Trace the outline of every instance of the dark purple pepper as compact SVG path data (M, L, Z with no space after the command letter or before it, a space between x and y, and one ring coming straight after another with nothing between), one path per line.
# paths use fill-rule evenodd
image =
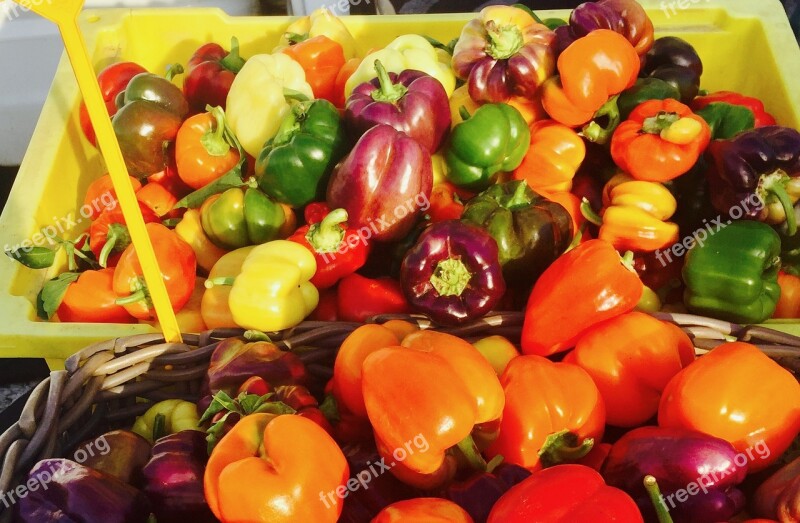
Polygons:
M679 37L663 37L655 40L653 47L645 55L643 66L640 71L640 77L651 77L660 79L677 88L680 93L680 101L687 104L696 97L699 91L700 81L703 70L702 61L692 45Z
M597 29L608 29L623 34L625 27L625 22L621 15L611 7L606 5L602 2L585 2L576 7L571 13L568 25L562 26L555 29L556 35L556 51L558 55L574 41Z
M448 96L442 84L434 78L422 72L414 70L406 70L399 74L387 72L381 63L377 59L375 65L378 77L355 88L347 102L345 117L345 121L354 136L359 137L377 124L387 124L415 139L432 154L438 150L451 127L451 115Z
M506 289L499 260L499 253L497 244L490 234L480 227L457 220L437 222L423 232L415 245L406 254L401 267L401 284L410 304L436 322L445 325L457 325L479 317L490 311L501 299Z
M446 490L443 497L452 501L469 513L475 523L485 523L492 508L499 498L514 486L524 480L531 475L530 471L517 465L504 463L496 468L492 473L479 473L463 481L452 484Z
M609 485L620 488L632 496L639 506L647 521L656 521L655 509L643 485L645 476L650 475L656 479L663 499L675 523L704 523L728 520L744 508L746 498L736 486L744 480L747 473L747 461L740 468L736 449L727 441L698 432L682 429L647 426L632 430L614 444L602 470L602 474Z
M152 504L154 513L159 523L209 523L217 521L211 512L205 500L203 484L205 468L208 458L205 433L193 430L187 430L161 438L155 442L150 460L143 470L145 478L145 491Z

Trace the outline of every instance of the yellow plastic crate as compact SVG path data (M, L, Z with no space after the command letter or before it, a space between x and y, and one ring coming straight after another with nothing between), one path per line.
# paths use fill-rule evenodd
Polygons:
M782 125L800 127L800 90L789 87L800 75L800 53L779 0L729 0L713 3L706 0L684 0L680 2L642 1L654 23L658 36L676 35L694 44L704 63L703 88L710 90L733 89L762 99ZM45 227L75 221L75 226L62 236L74 238L86 229L89 221L79 214L88 184L104 172L99 154L83 139L78 120L79 93L69 64L65 56L59 65L51 91L0 222L0 246L12 249ZM83 12L81 24L97 70L113 62L123 60L136 61L152 71L164 71L168 64L187 61L198 46L211 40L227 46L232 36L239 37L243 57L271 51L291 19L282 17L230 17L217 9L115 9ZM65 260L51 270L31 270L4 256L0 261L0 357L43 357L54 368L62 366L64 359L87 344L100 340L152 331L148 325L63 324L36 321L35 297L44 282L64 269ZM472 14L349 17L345 21L363 50L387 44L401 34L412 32L429 35L446 42L457 36ZM800 325L781 322L778 328L800 334ZM567 11L542 11L542 17L568 17Z

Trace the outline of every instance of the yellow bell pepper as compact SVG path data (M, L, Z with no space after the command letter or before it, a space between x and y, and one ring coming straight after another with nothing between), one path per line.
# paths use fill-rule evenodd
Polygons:
M297 243L286 240L276 240L255 247L245 260L240 274L235 278L229 297L229 304L235 323L243 328L269 332L277 331L293 327L303 321L316 307L319 301L319 292L309 280L313 277L316 271L316 260L310 250Z
M338 43L342 46L346 61L357 56L357 45L356 41L341 19L325 8L321 8L314 11L308 16L301 18L289 25L280 40L279 45L276 51L298 42L319 36L325 36Z
M440 61L438 53L431 43L421 36L417 35L405 35L397 38L384 48L367 55L353 75L347 81L345 87L345 96L348 97L358 85L372 80L378 76L375 70L375 61L379 60L388 72L399 73L408 69L418 70L428 74L441 82L449 98L453 94L456 84L456 78L449 63L444 63Z
M189 209L175 228L176 234L191 246L197 258L197 265L207 273L211 271L214 265L228 252L212 243L202 228L199 209Z
M251 57L236 76L228 94L226 112L228 123L246 152L254 157L258 156L265 143L276 135L282 122L289 112L291 106L286 97L287 93L298 94L313 99L312 89L306 80L305 73L301 65L287 55L279 53L271 55L263 54Z
M233 318L229 304L229 298L232 286L222 284L215 284L215 282L224 283L230 278L234 278L240 274L245 260L255 246L249 246L232 251L222 256L210 271L206 289L202 297L200 309L203 320L209 329L226 328L234 328L238 327Z
M189 300L183 308L175 314L181 333L200 333L206 331L207 327L202 317L201 308L202 298L206 290L205 285L206 278L197 277L195 281L195 288ZM158 331L162 331L159 320L152 321L144 322L154 326Z

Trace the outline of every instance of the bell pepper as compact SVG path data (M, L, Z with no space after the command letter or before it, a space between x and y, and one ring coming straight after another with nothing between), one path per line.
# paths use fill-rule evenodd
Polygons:
M157 183L163 187L176 198L182 198L193 192L191 187L184 182L180 177L178 173L176 154L176 143L172 143L168 146L167 155L167 164L164 170L151 175L147 178L148 183ZM179 210L174 209L168 215L172 215Z
M736 487L746 478L747 466L738 461L737 452L731 444L722 439L691 430L647 426L635 429L625 434L613 446L602 471L603 476L610 485L621 489L633 497L648 520L656 520L656 511L644 483L645 477L649 475L656 479L660 492L660 497L670 514L675 520L689 523L704 523L714 521L728 521L742 510L745 504L744 494Z
M698 111L711 104L716 103L725 103L742 107L749 109L754 114L754 127L776 126L776 120L770 113L766 112L763 102L759 99L743 95L735 92L727 91L717 91L712 93L694 98L690 104L693 110Z
M189 299L183 308L175 314L176 320L181 333L202 333L209 330L203 319L201 307L203 295L205 294L205 278L198 276L195 281L195 285L192 293ZM150 323L159 332L163 331L160 321L157 319L153 321L141 321L141 323Z
M412 312L410 306L403 292L400 282L391 278L384 278L372 279L353 273L341 279L338 286L337 299L338 316L341 321L365 322L369 317L382 314L404 314Z
M357 142L350 153L334 170L328 185L326 200L331 209L344 208L349 216L348 222L351 227L360 229L364 236L376 241L388 241L399 240L407 234L427 207L432 189L432 165L429 151L412 138L388 125L380 124L367 131Z
M120 205L113 209L105 211L92 222L89 231L89 245L101 267L115 267L124 250L131 244L131 240ZM145 223L153 223L160 222L159 216L148 206L141 202L138 202L142 217Z
M314 93L307 81L301 65L285 54L278 53L273 55L260 54L249 58L232 83L227 99L226 112L229 124L245 151L252 157L258 157L263 145L278 133L281 123L292 109L285 96L312 98Z
M654 44L654 30L652 22L642 6L634 0L600 0L596 2L583 2L570 12L569 23L556 28L555 32L557 36L556 45L557 53L561 52L577 39L599 29L605 29L614 31L624 36L633 46L639 56L644 56Z
M196 271L196 258L191 246L179 238L175 233L159 223L148 223L146 227L157 259L169 262L160 264L161 273L168 292L172 308L177 312L189 301L195 285ZM124 251L114 273L113 289L119 298L116 302L124 307L133 316L140 319L153 319L155 314L147 289L134 245L130 244Z
M184 80L183 91L191 109L195 112L203 112L208 106L225 108L228 94L236 74L241 70L245 63L245 59L240 56L238 39L234 36L231 40L230 53L217 43L209 43L202 46L195 51L187 65L187 75Z
M167 145L175 140L182 123L182 117L161 106L145 100L136 100L121 107L112 119L112 123L129 172L133 176L143 178L164 170L168 163Z
M695 113L704 119L710 127L712 139L719 139L726 140L732 138L737 134L743 131L753 129L755 125L755 118L753 112L749 109L745 107L722 102L717 102L707 105Z
M465 510L472 518L475 523L485 523L492 508L499 498L514 486L528 478L531 474L527 469L513 464L502 463L490 472L476 472L466 479L448 485L443 497L452 501Z
M144 438L128 430L116 429L104 433L98 437L93 437L77 445L71 457L76 460L75 454L81 454L85 452L89 454L88 458L82 461L83 465L113 477L133 486L140 486L143 480L142 469L149 461L151 454L151 444ZM102 452L86 452L96 446Z
M713 206L719 213L736 218L744 217L764 221L773 224L787 223L789 236L794 235L798 227L793 207L800 197L800 132L790 128L773 126L755 129L741 133L730 140L717 140L712 143L708 152L710 166L707 175ZM733 212L738 212L740 216L734 216Z
M467 120L455 126L446 150L447 176L448 180L457 186L472 191L481 191L493 184L499 173L512 171L519 167L529 149L531 140L530 129L518 110L506 104L484 104Z
M162 219L180 218L183 210L174 208L178 201L177 196L169 191L165 186L153 181L147 181L149 182L136 192L137 200L151 209Z
M285 117L275 137L266 143L258 156L255 169L260 188L277 201L296 207L302 207L313 201L323 199L329 177L334 168L346 153L347 137L338 111L330 102L323 100L295 104Z
M669 382L662 395L658 416L658 426L696 430L728 441L741 453L747 454L749 472L753 473L764 469L778 460L800 431L800 385L794 376L754 346L744 342L733 342L719 346L684 369ZM742 387L743 382L750 386Z
M86 219L94 220L101 214L106 211L114 209L119 205L113 183L109 174L104 175L92 181L86 191L84 202L81 212L85 212ZM136 178L129 176L129 180L135 193L142 187L141 182Z
M196 255L198 267L208 274L217 262L225 255L227 251L215 245L206 234L202 227L201 216L199 211L195 209L189 209L184 214L181 220L176 226L174 230L179 237L191 246Z
M375 63L377 78L368 83L357 86L348 99L346 106L345 120L353 136L360 137L368 130L378 124L387 124L415 139L432 154L438 150L451 126L451 118L448 97L440 82L428 75L419 71L407 70L400 73L388 73L378 59Z
M630 312L602 322L585 331L577 341L575 349L567 354L563 361L574 364L584 369L592 378L599 390L606 407L606 423L619 427L634 427L644 424L657 413L661 393L671 378L695 359L693 343L681 329L672 324L658 320L640 312Z
M498 437L486 452L488 457L502 455L505 462L522 466L533 472L547 466L565 461L578 459L588 453L595 441L599 442L603 434L606 419L604 403L599 390L588 373L576 365L569 363L554 363L540 356L524 355L511 360L500 378L506 398Z
M156 440L164 436L177 433L186 430L196 430L199 425L199 418L195 404L190 402L177 399L171 399L155 403L142 415L136 418L131 431L147 439L151 444Z
M118 109L115 102L118 95L125 90L131 79L138 74L148 72L144 68L137 64L132 62L120 62L109 65L98 74L97 79L110 118L116 114ZM81 127L85 137L93 146L97 146L95 132L89 117L85 102L81 101L79 111Z
M339 447L325 431L312 421L296 415L252 414L241 419L217 445L211 455L205 470L204 485L206 499L214 515L222 521L279 522L311 521L335 523L342 509L343 499L338 496L324 496L330 492L335 492L348 481L349 467ZM312 455L325 456L324 460L318 462L307 459Z
M772 317L776 319L787 319L800 318L800 277L780 271L779 270L777 281L780 288L780 297Z
M572 242L583 243L594 238L588 228L589 224L581 212L582 201L574 193L562 191L563 192L542 192L542 196L552 201L560 204L570 215L572 223L572 230L576 232Z
M230 189L219 195L214 195L205 202L200 210L202 227L209 239L216 245L222 248L231 250L251 245L258 245L277 239L285 218L283 209L260 190L249 187L245 189L239 188Z
M656 39L652 47L645 56L644 64L640 74L645 77L659 78L676 87L680 93L680 101L686 104L690 103L699 93L700 79L703 72L703 65L699 56L693 47L683 39L676 37L669 36Z
M89 270L79 274L65 273L56 278L45 283L38 302L45 313L42 317L49 320L53 312L57 312L59 321L64 322L97 323L133 323L134 319L123 307L114 303L117 298L112 287L114 268L97 270Z
M476 17L465 25L453 51L452 65L457 77L468 82L470 97L477 102L507 102L512 95L533 97L539 87L555 70L555 59L552 47L555 35L551 30L537 21L524 10L513 6L491 6L483 9Z
M384 508L370 522L372 523L473 523L473 520L467 512L453 502L444 499L433 497L417 498L396 502Z
M530 287L546 268L568 248L573 239L572 219L567 211L559 204L539 196L523 181L513 181L494 185L468 202L461 219L480 227L489 233L497 243L504 280L524 288Z
M415 309L427 315L434 321L444 325L458 325L479 317L493 309L505 292L506 287L499 258L498 244L489 232L474 224L455 220L436 223L423 232L416 243L404 257L401 268L401 282L408 301ZM506 226L505 237L511 233L510 226Z
M634 48L625 37L611 30L605 29L598 29L578 39L563 51L557 61L559 76L552 77L543 84L542 101L545 110L551 118L565 125L573 127L582 125L590 121L595 113L613 96L634 85L640 68L640 60Z
M530 146L520 165L513 171L513 179L518 180L525 180L530 188L539 193L544 192L551 192L570 191L572 184L572 180L586 157L586 147L582 138L570 128L552 120L542 120L530 124Z
M460 219L463 213L465 206L461 198L458 193L456 186L449 182L445 181L434 186L431 193L430 202L430 207L427 212L431 222L435 223L448 220L456 220Z
M546 521L550 523L566 523L580 521L591 521L595 523L643 523L643 518L636 504L630 496L621 490L607 485L600 474L592 469L582 465L566 464L549 468L536 473L508 491L493 508L488 519L488 523L522 523L530 521Z
M342 209L338 209L331 212L318 221L307 221L308 225L300 228L288 239L305 247L314 254L317 265L316 273L310 281L319 290L326 289L333 286L342 278L353 273L365 264L370 251L369 243L358 235L358 231L347 226L347 213Z
M182 66L176 65L169 69L166 77L146 72L134 76L128 83L123 93L123 104L127 105L135 101L145 101L156 105L183 119L189 112L188 102L180 89L172 81L174 76L183 72Z
M535 284L526 308L521 340L522 353L547 356L567 349L573 346L583 331L600 322L632 310L641 298L643 286L639 278L633 270L628 268L610 243L599 239L585 242L558 258L542 275Z
M347 98L345 94L345 89L347 81L355 72L361 64L362 60L361 58L351 58L345 62L337 75L334 86L333 102L337 109L345 109Z
M406 70L412 69L428 74L440 82L444 88L449 99L455 89L456 85L455 75L449 64L441 62L436 50L430 42L420 35L410 34L398 37L383 49L368 54L353 74L347 81L345 87L345 97L348 98L358 86L375 78L375 62L380 61L388 72L399 74Z
M477 103L470 97L469 90L469 85L465 84L455 90L450 98L450 106L452 125L454 126L464 121L466 117L471 116L482 104ZM518 96L513 96L504 103L513 107L519 111L528 125L547 118L541 103L540 97L538 95L531 99ZM462 107L467 110L462 112Z
M177 135L176 142L176 160L178 173L182 181L194 189L200 189L217 179L235 167L240 161L240 152L238 148L238 143L227 124L224 112L221 107L215 107L209 111L191 117L184 122Z
M777 277L780 263L780 238L774 230L765 224L749 221L737 221L718 230L701 243L697 242L687 253L682 273L686 288L683 302L691 312L730 321L745 323L761 323L773 315L780 293Z
M711 137L710 128L703 118L691 112L688 107L673 99L651 100L639 105L615 131L611 140L611 154L615 163L622 169L638 180L659 182L671 180L689 171L709 144Z
M246 258L242 265L241 273L235 276L228 300L233 318L237 325L244 328L268 332L280 331L297 325L316 308L319 298L318 290L309 282L316 271L316 262L312 253L299 244L284 240L275 240L255 247Z
M781 468L764 481L757 489L752 499L753 512L757 515L768 517L785 522L800 520L800 458L796 458Z
M473 345L490 363L498 376L502 374L510 361L520 355L518 349L507 338L497 335L493 335L481 339L474 342Z
M307 81L311 87L315 98L329 100L332 104L335 99L335 82L339 72L346 62L343 49L339 43L324 35L319 35L292 44L280 51L292 58L300 64L305 72Z
M621 121L627 120L634 109L643 103L650 100L656 100L677 99L681 96L679 90L671 84L659 78L651 77L639 78L633 86L623 91L619 96L616 103Z
M300 18L288 26L282 35L279 45L279 49L295 43L299 43L320 36L324 36L339 44L342 48L344 56L348 61L357 55L357 42L341 19L326 8L315 9L309 16Z

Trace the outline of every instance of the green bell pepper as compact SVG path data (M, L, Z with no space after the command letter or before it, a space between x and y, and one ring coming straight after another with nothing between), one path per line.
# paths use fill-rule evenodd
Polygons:
M511 181L491 187L468 202L462 215L462 220L476 225L486 230L496 240L499 251L499 259L506 281L513 281L522 286L531 286L545 269L569 247L574 235L573 224L570 215L563 206L540 196L528 187L526 181Z
M262 190L277 201L295 207L302 207L314 201L323 200L328 179L335 166L347 152L347 141L344 127L339 113L333 104L323 99L297 103L282 123L276 136L267 142L260 153L255 168L256 177Z
M711 129L712 139L722 139L726 140L731 138L740 132L755 128L755 116L752 110L746 107L722 102L714 102L695 112L707 122Z
M670 98L680 100L680 92L675 86L661 79L651 77L638 79L634 85L620 94L617 103L621 120L627 120L631 112L639 105L649 100L657 99L662 100Z
M511 171L518 167L527 153L530 145L530 131L526 122L518 110L504 103L482 105L471 117L464 109L462 116L465 120L454 127L446 150L445 157L448 170L447 179L457 186L472 191L482 191L494 183L498 173Z
M743 220L734 222L708 235L702 243L698 241L687 253L682 275L686 285L684 302L688 309L695 313L738 323L760 323L771 317L780 296L780 288L777 282L777 275L780 264L781 237L769 226L757 221Z
M201 226L212 242L222 248L231 250L253 245L259 245L276 239L286 219L283 208L258 189L249 188L231 188L219 195L214 195L205 202L201 208Z

